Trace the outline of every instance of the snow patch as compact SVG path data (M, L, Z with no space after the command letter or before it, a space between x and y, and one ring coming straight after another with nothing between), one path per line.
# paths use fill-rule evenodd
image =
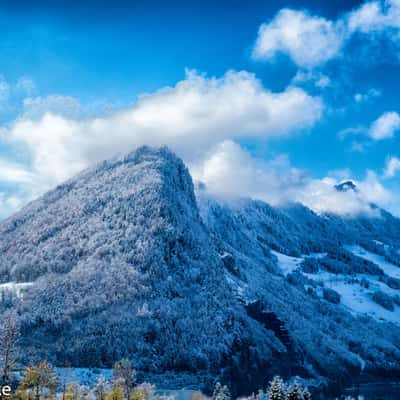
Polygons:
M400 267L397 266L385 260L384 257L371 252L366 250L362 247L357 245L348 245L343 247L355 255L375 263L384 271L386 275L395 278L400 279Z
M339 293L341 297L341 304L354 315L367 315L379 321L383 321L392 322L400 325L400 311L397 305L394 311L390 311L383 308L372 300L373 293L378 290L384 291L389 294L394 294L395 290L391 289L371 276L363 274L357 275L357 279L342 276L327 272L320 272L316 274L311 274L303 273L310 278L323 283L325 287L332 289ZM369 281L369 288L362 287L360 282L363 278Z
M32 282L18 283L13 282L9 282L9 283L0 284L0 293L8 292L12 292L13 294L19 298L22 298L24 290L25 290L34 284Z
M273 251L270 252L277 257L278 261L278 265L284 275L286 275L290 273L299 268L301 263L304 259L304 257L294 257L283 254L273 250Z

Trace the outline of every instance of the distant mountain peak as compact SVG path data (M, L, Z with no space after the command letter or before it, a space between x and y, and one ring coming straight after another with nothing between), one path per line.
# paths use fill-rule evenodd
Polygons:
M351 180L347 180L335 185L335 189L338 191L342 192L346 192L350 191L357 192L358 190L356 184Z

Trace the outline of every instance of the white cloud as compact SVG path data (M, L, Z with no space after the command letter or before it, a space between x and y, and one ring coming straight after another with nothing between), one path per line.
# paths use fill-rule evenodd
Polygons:
M301 88L289 87L281 93L273 93L263 87L253 74L230 71L220 78L207 78L192 71L187 73L186 79L177 83L174 87L168 87L151 94L143 95L134 106L111 114L105 117L91 118L74 118L54 112L43 112L43 104L48 105L41 100L30 100L28 106L36 112L28 112L12 126L10 133L13 142L30 151L33 173L53 183L62 181L91 163L131 149L143 144L158 145L167 144L187 161L203 155L212 145L229 138L252 137L264 138L281 137L312 126L321 117L323 106L320 98L310 96Z
M12 125L7 133L7 142L28 153L30 164L14 164L0 160L0 183L14 185L18 188L12 195L0 193L0 208L3 216L15 210L34 196L69 177L92 163L132 149L143 144L157 145L166 144L176 151L188 163L195 178L205 182L209 191L215 195L232 197L245 196L264 200L274 205L295 201L301 202L318 212L333 212L342 214L371 213L369 202L376 202L381 205L387 203L390 195L371 171L363 181L356 182L360 192L338 192L333 186L339 182L338 171L322 179L313 179L306 172L293 167L284 155L269 161L255 159L233 140L251 137L265 139L285 136L313 126L322 115L323 104L320 98L310 96L302 89L290 86L280 93L269 92L251 73L230 71L220 78L209 78L189 71L186 78L175 85L141 97L136 104L103 117L83 118L79 105L73 98L58 96L27 98L23 115ZM341 171L339 176L350 175L349 171Z
M21 165L15 163L0 159L0 182L20 184L31 184L35 179L35 175L30 172L27 168Z
M31 200L50 188L41 178L41 177L31 172L27 166L6 160L0 158L0 189L3 189L0 192L0 218L3 218L11 214L16 211L22 206Z
M6 218L6 217L19 210L28 200L23 198L18 195L12 194L8 194L0 192L0 219Z
M368 135L374 140L377 141L393 137L396 132L400 129L400 115L396 112L386 112L379 117L379 118L374 121L368 131Z
M283 157L268 162L254 158L237 144L231 141L226 141L216 146L202 163L190 167L195 179L204 183L208 192L212 195L220 197L234 198L239 196L262 200L274 205L280 205L292 202L299 202L309 207L318 213L330 212L345 215L366 214L376 216L380 213L370 207L370 202L383 206L390 204L392 197L389 191L385 189L374 172L369 170L364 180L355 182L358 191L339 191L334 188L340 182L337 170L330 176L319 179L313 179L304 171L292 167L287 159ZM341 176L350 174L349 170L339 172Z
M384 177L387 178L391 178L395 176L400 170L400 159L396 157L391 157L387 159L385 168L384 173Z
M400 28L400 2L397 0L387 0L385 1L377 1L367 2L349 14L348 19L348 28L350 32L354 32L358 31L364 33L378 33L390 29L394 29L396 30Z
M239 197L247 197L263 200L271 204L275 205L287 202L293 199L294 194L303 183L303 172L290 166L287 158L283 157L278 158L269 162L252 158L250 154L242 149L239 145L231 141L227 140L219 144L212 149L206 158L196 165L191 165L190 168L195 180L205 183L208 192L215 196L232 198Z
M253 50L253 58L257 60L272 60L279 53L288 55L297 66L310 69L320 66L333 59L340 57L343 49L355 33L362 34L365 39L379 35L383 35L397 45L400 34L400 0L386 0L367 2L357 8L334 21L302 11L285 8L280 10L272 20L260 26Z
M311 15L303 11L299 11L288 9L282 9L270 22L262 24L259 29L258 36L253 52L253 58L260 60L270 60L274 58L277 53L285 53L299 66L309 68L322 64L337 56L340 52L343 41L343 29L340 22L336 23L321 17Z
M359 125L361 126L347 128L342 130L338 133L338 137L343 140L347 137L356 135L360 137L364 136L364 140L353 140L351 144L351 149L354 151L363 152L366 148L370 146L375 142L387 139L393 138L398 130L400 130L400 116L397 112L391 111L384 113L371 123L370 127Z

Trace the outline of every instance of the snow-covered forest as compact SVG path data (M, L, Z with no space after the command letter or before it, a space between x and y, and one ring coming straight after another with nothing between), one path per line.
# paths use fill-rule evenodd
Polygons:
M17 345L19 366L29 366L46 361L58 367L90 368L110 368L119 360L127 358L142 378L166 389L182 387L212 388L217 380L228 384L232 395L250 394L277 375L287 379L294 376L328 386L334 384L343 387L356 381L400 377L400 257L399 253L400 221L384 210L377 209L380 214L345 217L334 214L317 214L301 204L273 207L263 202L248 199L230 200L212 197L204 185L194 184L184 163L166 148L155 149L144 147L122 158L103 162L59 186L0 224L0 317L4 320L12 313L21 333Z

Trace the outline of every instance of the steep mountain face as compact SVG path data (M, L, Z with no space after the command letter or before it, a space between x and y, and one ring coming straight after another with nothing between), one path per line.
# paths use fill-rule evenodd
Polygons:
M265 384L265 380L276 373L330 381L343 381L400 375L400 260L399 253L400 221L382 210L380 218L346 218L335 215L318 215L302 205L274 208L260 201L244 200L229 202L209 198L201 187L195 194L191 178L183 162L168 150L143 147L121 159L103 162L53 190L0 225L0 314L15 309L22 324L21 352L24 363L46 359L60 366L109 366L123 357L129 357L145 378L160 375L164 387L177 385L177 379L185 375L185 384L206 384L214 377L230 382L233 393L248 393Z
M60 186L0 225L0 290L14 290L16 296L3 296L2 309L16 308L22 324L21 354L25 363L45 358L59 365L86 366L109 366L122 357L130 357L138 369L146 374L169 371L216 375L244 345L255 349L245 362L266 368L279 357L282 347L275 335L247 316L244 307L235 297L226 280L223 264L209 234L200 217L190 176L182 161L166 149L151 149L144 147L120 160L104 162ZM23 295L17 293L23 287Z

